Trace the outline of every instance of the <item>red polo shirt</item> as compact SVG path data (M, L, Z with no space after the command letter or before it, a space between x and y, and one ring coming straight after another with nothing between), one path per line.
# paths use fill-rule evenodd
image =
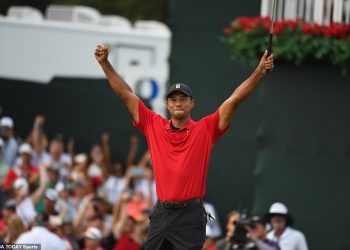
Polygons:
M167 120L147 108L140 99L139 104L139 123L133 122L133 124L143 132L147 140L152 160L156 184L157 195L158 199L165 201L179 201L203 197L205 193L206 180L209 161L211 151L214 144L228 129L220 130L219 125L219 110L197 122L191 120L182 128L176 131L172 130L170 124L170 120Z
M15 180L20 177L32 175L39 174L39 170L37 167L31 166L28 169L24 169L22 165L20 167L16 167L9 169L9 170L4 178L3 185L4 188L11 188Z

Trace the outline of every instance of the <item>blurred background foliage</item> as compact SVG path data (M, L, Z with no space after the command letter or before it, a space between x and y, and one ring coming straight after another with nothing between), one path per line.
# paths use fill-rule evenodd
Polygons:
M90 6L95 8L100 11L101 14L108 15L119 15L123 16L127 18L131 21L142 20L156 20L166 22L168 14L168 0L149 0L145 1L139 0L38 0L34 1L26 0L0 0L0 11L1 15L6 15L7 10L10 6L19 5L24 5L31 6L40 10L44 13L48 5L53 4L58 4L81 5Z

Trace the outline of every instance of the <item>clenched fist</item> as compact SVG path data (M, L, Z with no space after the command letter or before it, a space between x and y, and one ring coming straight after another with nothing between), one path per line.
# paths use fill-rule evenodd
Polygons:
M95 53L94 53L96 60L100 63L107 61L108 56L109 52L109 50L107 46L102 44L101 45L97 45L96 50L95 48Z

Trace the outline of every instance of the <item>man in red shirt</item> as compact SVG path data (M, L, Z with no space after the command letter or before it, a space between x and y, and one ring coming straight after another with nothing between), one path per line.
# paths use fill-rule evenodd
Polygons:
M37 167L32 165L31 163L32 155L32 149L30 145L26 143L23 143L19 148L20 158L20 162L18 166L14 166L13 168L10 168L5 177L3 182L3 186L5 190L12 188L13 183L16 179L21 177L26 178L30 185L36 184L36 183L39 179L39 171Z
M206 213L201 200L205 193L205 187L210 153L215 142L227 131L232 116L239 104L247 98L268 70L273 70L273 55L268 56L267 51L263 55L257 68L247 80L243 82L221 106L212 114L196 122L191 119L190 113L195 103L192 92L188 86L182 83L172 85L167 92L166 106L171 116L170 120L165 119L147 108L143 103L134 93L130 87L114 69L108 60L108 47L104 45L98 45L95 51L95 57L101 66L112 88L126 105L134 120L133 124L143 132L147 140L153 164L158 201L150 217L150 229L145 249L201 249L205 239L206 219Z

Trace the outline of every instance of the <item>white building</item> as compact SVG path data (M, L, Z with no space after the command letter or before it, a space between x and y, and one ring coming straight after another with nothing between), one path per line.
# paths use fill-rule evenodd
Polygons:
M170 52L171 32L165 24L154 21L139 21L132 25L126 18L119 16L103 16L95 9L84 6L72 6L52 5L47 8L45 16L39 11L30 7L20 7L14 6L9 9L6 16L0 16L0 78L23 80L47 84L55 77L82 78L105 78L104 74L93 55L96 45L101 43L106 44L110 47L110 60L113 65L136 92L140 96L149 100L153 110L165 116L164 96L169 75L169 65L168 60Z

